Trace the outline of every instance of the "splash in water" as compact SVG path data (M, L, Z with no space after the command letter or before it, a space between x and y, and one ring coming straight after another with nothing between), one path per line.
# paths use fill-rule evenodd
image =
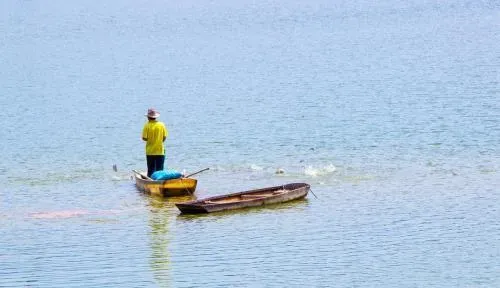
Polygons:
M304 174L310 176L315 177L322 176L334 173L336 171L336 167L332 164L330 164L324 167L316 168L312 167L314 166L309 166L305 167L304 172Z

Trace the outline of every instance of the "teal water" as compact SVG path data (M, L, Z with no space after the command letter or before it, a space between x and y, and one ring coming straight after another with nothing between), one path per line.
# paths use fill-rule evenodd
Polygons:
M0 287L432 287L500 287L500 206L500 108L499 75L500 51L500 4L496 1L259 1L166 2L108 1L4 1L0 3L0 153ZM198 175L197 198L293 182L308 182L314 191L305 200L267 208L203 216L182 216L173 204L189 198L156 199L138 193L130 178L132 169L145 170L144 147L139 135L149 106L158 109L171 134L166 145L168 167L192 172L209 166L210 170Z

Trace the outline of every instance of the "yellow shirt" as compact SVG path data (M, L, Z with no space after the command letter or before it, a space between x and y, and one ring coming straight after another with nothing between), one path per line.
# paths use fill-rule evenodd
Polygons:
M156 121L149 121L144 125L142 133L142 137L146 142L146 155L164 155L165 153L163 142L168 135L168 131L163 123L155 120Z

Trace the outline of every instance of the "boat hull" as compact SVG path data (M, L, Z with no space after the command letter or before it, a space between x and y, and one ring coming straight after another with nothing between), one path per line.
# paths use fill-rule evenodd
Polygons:
M180 178L176 179L155 181L156 180L146 179L146 175L140 172L133 171L135 180L136 187L141 191L148 194L166 197L181 196L188 195L192 195L195 191L197 184L197 180L192 178Z
M271 187L260 189L252 190L225 195L212 197L199 200L180 203L175 204L180 211L184 214L210 213L214 212L239 209L245 208L256 207L273 204L282 203L303 198L307 195L311 185L304 183L291 183L284 185Z

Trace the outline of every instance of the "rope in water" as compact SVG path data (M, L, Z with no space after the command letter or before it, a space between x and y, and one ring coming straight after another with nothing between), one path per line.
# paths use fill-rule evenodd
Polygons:
M319 199L312 190L313 189L309 188L309 191L313 194L316 199Z

